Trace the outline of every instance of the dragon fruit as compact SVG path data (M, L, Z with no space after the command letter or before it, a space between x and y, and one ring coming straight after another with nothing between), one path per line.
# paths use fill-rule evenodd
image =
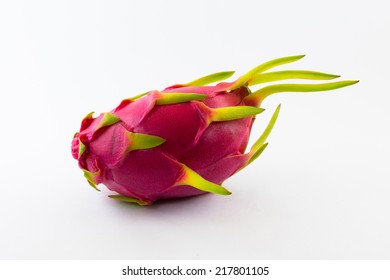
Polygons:
M279 113L280 104L276 109L267 127L247 153L246 150L252 125L257 115L265 110L259 107L264 99L272 94L280 92L310 92L331 90L351 85L358 81L344 81L316 84L272 84L256 90L252 92L249 87L264 83L290 79L329 80L340 76L318 72L298 70L265 72L271 68L299 60L304 55L281 58L269 61L256 67L233 82L221 82L234 74L234 72L220 72L206 76L185 84L177 84L160 91L154 90L122 101L118 107L95 118L91 112L82 121L80 131L75 134L72 143L72 155L77 160L89 184L98 191L97 185L101 183L117 194L108 197L128 202L134 202L140 205L149 205L160 199L194 196L206 193L227 195L231 193L221 185L225 180L246 166L258 157L267 146L266 140L274 125ZM220 82L216 85L209 84Z

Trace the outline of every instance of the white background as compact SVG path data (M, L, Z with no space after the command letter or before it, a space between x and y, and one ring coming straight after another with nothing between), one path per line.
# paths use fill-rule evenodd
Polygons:
M321 259L390 259L390 189L389 74L390 24L389 9L385 0L359 1L196 1L2 1L0 5L0 99L1 128L0 259ZM124 98L153 89L161 89L175 83L186 82L203 75L219 71L236 70L238 75L269 59L296 54L307 54L305 59L280 69L310 69L339 74L346 79L360 79L357 85L331 92L305 94L285 93L270 97L262 106L268 111L259 116L253 129L253 138L259 135L277 104L283 104L280 117L269 139L270 145L257 161L224 183L234 194L228 197L210 195L155 204L150 207L139 207L107 199L107 191L97 192L88 186L70 152L70 144L73 134L78 130L82 117L91 111L99 112L111 110Z

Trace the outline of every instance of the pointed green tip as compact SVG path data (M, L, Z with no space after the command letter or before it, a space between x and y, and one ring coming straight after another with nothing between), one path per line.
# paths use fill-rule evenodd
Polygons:
M148 91L143 93L142 93L135 96L131 97L127 99L124 99L129 101L131 101L129 102L134 101L146 95L152 91Z
M276 84L264 87L258 90L247 96L244 100L250 102L257 104L260 104L264 99L270 95L277 93L284 92L311 92L328 91L337 89L349 86L355 84L360 81L356 80L345 80L343 81L333 82L329 83L313 84Z
M260 146L257 150L254 151L248 162L245 166L249 165L251 163L259 157L263 152L268 145L268 143L264 143L264 144Z
M156 136L145 134L129 132L127 132L127 138L128 136L130 142L129 144L128 151L148 149L156 147L162 144L166 141L166 139Z
M248 164L257 158L263 151L267 146L269 144L265 143L265 142L270 134L275 124L279 114L281 108L281 104L279 104L275 110L267 126L260 137L257 140L252 147L250 151L251 156Z
M343 80L345 81L341 81L327 84L322 84L324 85L322 89L321 86L320 84L319 87L320 85L319 89L322 90L331 90L336 89L353 85L359 82L359 80Z
M351 81L347 81L351 83L348 85L352 85L357 83L361 81L359 80L349 80Z
M243 118L252 116L253 117L258 114L262 113L265 109L251 106L233 106L231 107L227 107L215 108L211 109L211 111L210 120L214 122L225 121L229 121Z
M82 169L84 173L84 177L86 178L89 185L93 187L95 190L100 191L97 187L97 185L96 178L100 175L101 171L99 169L98 171L93 173L86 169Z
M340 77L340 75L319 72L315 71L303 70L284 70L282 71L278 71L262 73L258 74L254 76L248 81L248 85L250 86L269 82L285 80L292 79L296 79L319 80L331 80Z
M83 119L84 120L91 118L92 118L92 117L94 113L95 112L91 112L87 114Z
M140 200L136 198L123 196L119 195L109 195L108 197L113 199L125 202L131 203L135 203L139 205L140 206L146 206L151 204L151 203Z
M184 86L204 86L212 83L221 81L226 79L232 76L235 72L233 71L227 71L223 72L219 72L208 75L195 80L185 84L182 85Z
M238 88L246 84L247 83L256 75L272 68L285 64L291 63L296 61L304 57L306 55L298 55L294 56L291 56L274 59L259 65L249 71L245 74L240 77L239 78L230 88L229 86L229 90L233 90Z
M113 114L108 112L106 112L103 117L101 121L96 130L97 130L103 127L108 126L120 121L120 118Z
M176 92L169 92L167 93L160 93L157 99L156 100L156 104L159 105L164 105L175 104L193 101L197 101L206 99L209 96L205 94L192 93Z
M86 147L83 142L79 139L79 147L78 156L79 160L80 158L85 151L86 149Z
M97 188L97 185L92 182L88 180L87 179L88 184L95 189L95 190L100 192L100 189Z
M183 185L188 185L203 191L217 194L222 195L229 195L232 193L220 185L218 185L201 177L198 173L191 169L187 166L183 164L181 164L184 172L184 176L174 185L178 186Z

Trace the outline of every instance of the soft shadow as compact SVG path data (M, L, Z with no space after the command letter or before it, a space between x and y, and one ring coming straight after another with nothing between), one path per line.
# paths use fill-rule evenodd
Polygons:
M215 201L213 198L216 195L210 194L203 194L197 196L181 198L177 198L165 199L157 201L153 204L148 206L140 206L134 203L129 203L117 200L110 199L109 203L116 208L139 214L151 215L152 216L168 214L168 213L173 214L178 213L182 215L187 213L193 215L196 213L196 215L202 215L206 214L214 207Z

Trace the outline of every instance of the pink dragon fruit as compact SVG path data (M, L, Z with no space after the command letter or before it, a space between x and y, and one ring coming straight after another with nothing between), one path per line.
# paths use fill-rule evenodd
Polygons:
M248 87L263 83L291 79L330 80L340 76L317 72L300 70L264 72L276 66L296 61L304 57L300 55L276 59L259 65L232 83L221 82L216 85L208 85L229 78L235 72L221 72L209 75L185 84L177 84L160 91L154 90L122 101L118 107L95 118L90 113L82 121L80 131L74 135L72 143L72 152L90 185L97 190L97 185L101 183L120 195L110 195L114 199L148 205L159 199L193 196L208 193L227 195L231 193L220 184L257 158L267 146L266 140L273 127L279 113L280 105L276 109L267 127L248 152L245 152L255 116L265 109L258 108L265 97L278 92L307 92L331 90L351 85L358 81L345 81L317 84L272 84L252 92Z

